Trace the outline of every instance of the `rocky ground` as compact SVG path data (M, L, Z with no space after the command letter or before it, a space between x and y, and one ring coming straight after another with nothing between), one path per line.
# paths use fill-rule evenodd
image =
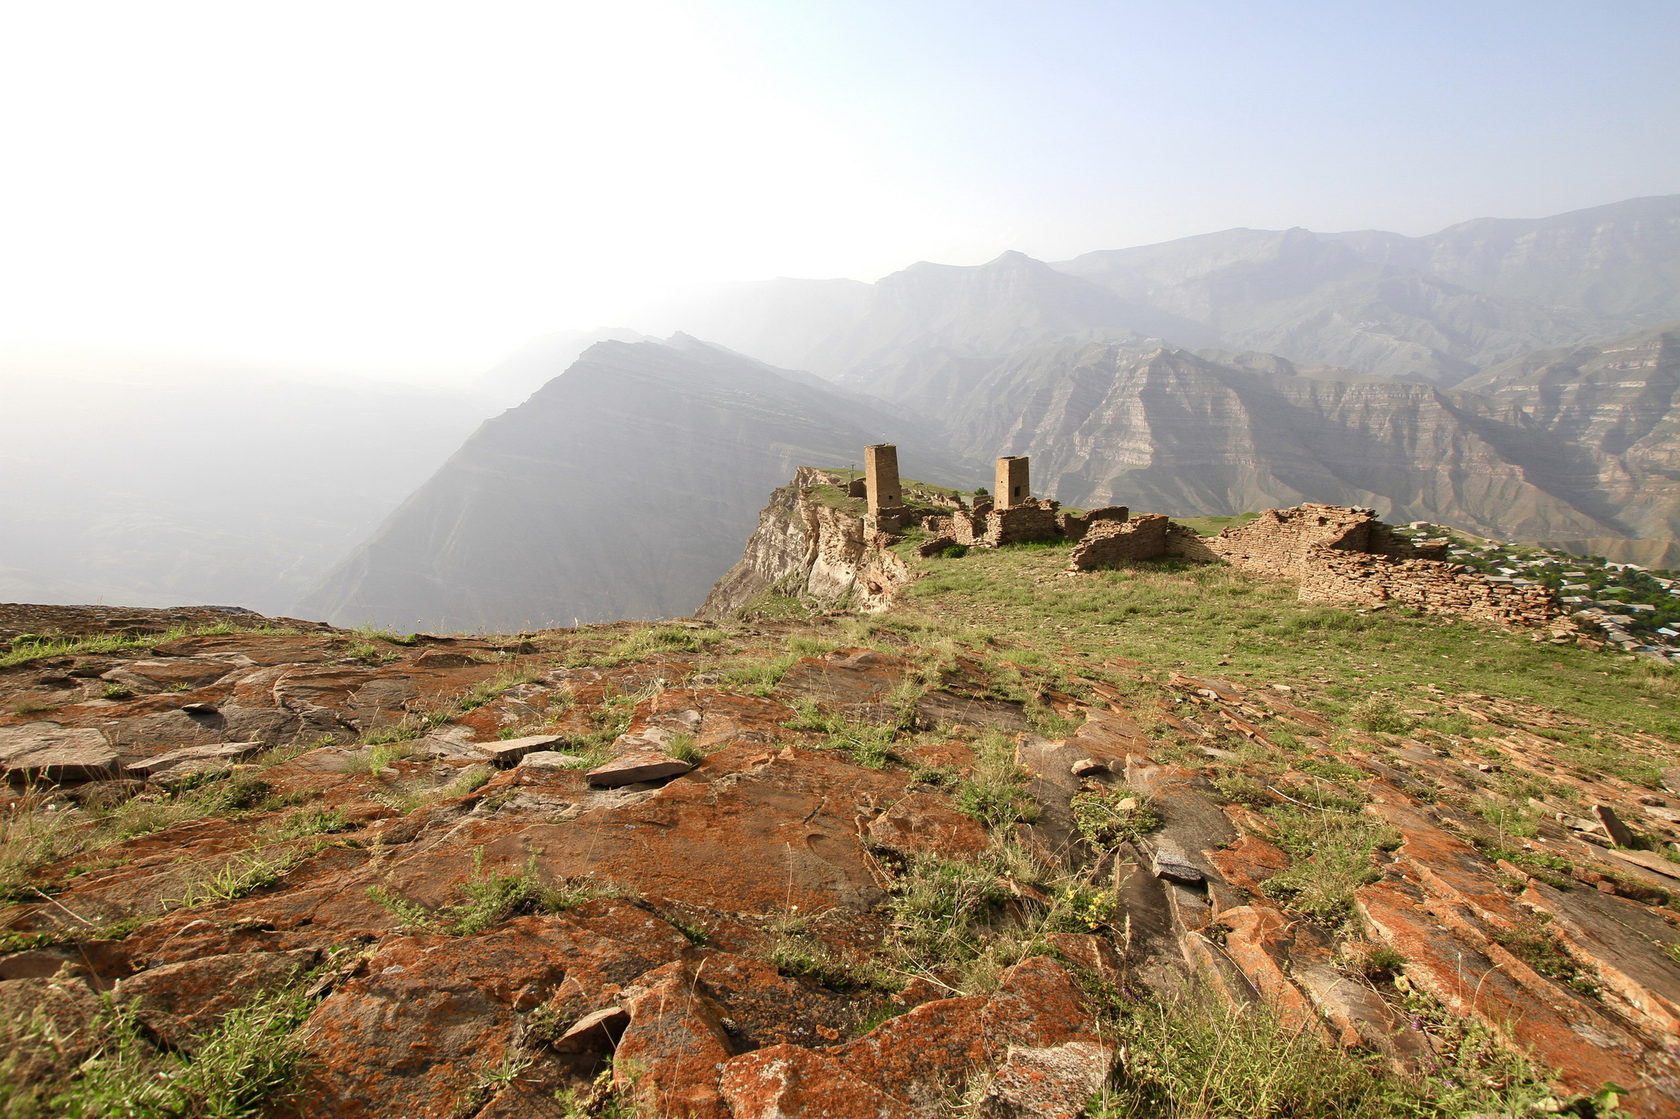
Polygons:
M112 1100L146 1100L155 1113L235 1114L459 1117L546 1115L840 1116L1245 1114L1680 1113L1679 775L1676 742L1633 726L1591 728L1618 765L1559 753L1582 720L1552 707L1434 684L1344 719L1316 701L1313 682L1193 675L1124 653L1067 660L908 617L787 616L736 622L601 626L496 638L366 634L257 619L58 611L50 620L0 607L0 758L13 781L3 803L0 1094L6 1115L123 1113Z

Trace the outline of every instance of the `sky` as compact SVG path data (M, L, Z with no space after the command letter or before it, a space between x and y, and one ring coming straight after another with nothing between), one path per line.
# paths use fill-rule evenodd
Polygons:
M1680 188L1680 5L1671 0L1414 2L767 0L475 3L0 0L0 367L14 370L63 348L96 347L429 377L482 369L545 331L634 324L634 309L704 282L791 276L875 279L918 260L974 265L1013 248L1045 260L1229 228L1387 229L1417 236L1476 216L1536 217Z

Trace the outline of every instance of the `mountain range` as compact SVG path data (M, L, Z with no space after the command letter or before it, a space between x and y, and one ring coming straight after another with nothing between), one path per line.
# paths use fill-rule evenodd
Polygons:
M993 456L1031 455L1035 491L1077 506L1121 504L1185 515L1227 514L1307 500L1370 506L1392 521L1420 519L1657 565L1680 563L1680 418L1680 196L1634 200L1539 220L1475 220L1429 235L1238 230L1049 263L1012 251L978 267L917 263L878 282L783 280L729 286L666 309L660 327L682 326L669 341L601 341L518 407L487 423L297 607L304 615L398 627L512 629L563 622L687 614L734 558L763 494L800 463L855 463L868 442L900 442L908 475L968 488L984 481ZM512 364L528 382L543 371L540 345Z

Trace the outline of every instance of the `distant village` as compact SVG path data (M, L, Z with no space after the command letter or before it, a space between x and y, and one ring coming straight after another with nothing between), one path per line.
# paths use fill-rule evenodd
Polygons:
M1636 564L1612 562L1601 556L1581 556L1549 549L1469 539L1451 529L1426 522L1413 522L1402 531L1416 539L1446 539L1449 559L1483 574L1490 583L1518 586L1544 585L1555 591L1581 624L1601 630L1607 643L1648 659L1680 664L1680 577L1669 571L1648 569Z

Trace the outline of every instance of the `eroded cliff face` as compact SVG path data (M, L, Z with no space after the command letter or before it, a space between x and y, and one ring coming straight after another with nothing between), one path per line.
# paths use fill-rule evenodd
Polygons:
M1372 507L1390 521L1432 519L1503 539L1552 540L1628 536L1624 502L1607 500L1596 466L1569 439L1519 408L1423 384L1371 380L1353 381L1239 369L1168 347L1144 354L1117 346L1089 345L1025 355L997 369L955 416L977 443L1031 456L1039 488L1079 505L1116 504L1183 515L1220 514L1309 502Z
M747 544L741 560L712 588L697 614L714 619L735 613L769 591L798 594L828 604L842 604L867 613L886 609L893 591L911 580L909 568L886 547L887 539L869 528L857 499L834 500L832 495L843 492L844 478L819 469L801 466L792 483L775 490Z

